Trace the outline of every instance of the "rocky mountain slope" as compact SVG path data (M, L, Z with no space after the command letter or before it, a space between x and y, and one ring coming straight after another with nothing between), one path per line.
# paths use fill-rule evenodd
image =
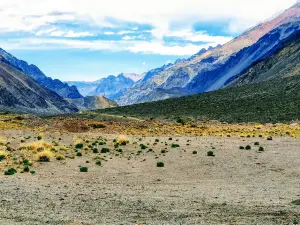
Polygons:
M201 51L197 55L185 60L178 60L175 64L162 67L148 72L143 80L135 85L118 100L119 105L126 105L163 99L180 95L186 95L192 93L200 93L204 91L217 89L222 84L217 84L213 87L213 82L210 83L209 80L217 70L221 70L221 68L231 57L236 55L239 51L252 45L255 43L266 34L284 24L298 20L300 16L300 3L298 3L275 18L261 24L247 31L238 37L223 46L212 49ZM246 64L250 62L245 61Z
M78 111L77 107L71 104L56 93L50 90L39 84L32 78L24 74L24 73L5 63L6 59L0 56L0 110L35 114L42 115L49 115L67 113L77 112Z
M278 49L274 54L268 55L261 59L253 63L252 65L230 80L225 84L225 87L232 87L245 85L251 83L256 83L266 81L278 77L289 77L296 76L300 75L300 35L299 33L292 38L288 41L282 42Z
M238 78L241 72L251 66L254 62L260 61L272 55L285 45L285 43L293 39L299 38L300 32L300 20L293 22L281 25L281 26L273 30L261 38L254 44L250 46L243 49L236 54L230 57L223 65L216 69L201 73L197 76L187 85L186 90L187 93L192 94L210 91L217 90L224 86L229 81Z
M78 91L76 87L74 86L69 86L68 84L64 83L57 79L53 79L49 77L46 76L38 67L34 65L30 65L26 62L18 59L7 52L0 48L0 56L2 57L2 61L10 65L35 79L38 83L51 90L54 91L64 98L81 98L82 96Z
M69 102L77 106L80 111L94 110L99 109L109 108L118 106L116 102L106 98L107 97L101 96L85 96L87 97L76 99L67 99Z

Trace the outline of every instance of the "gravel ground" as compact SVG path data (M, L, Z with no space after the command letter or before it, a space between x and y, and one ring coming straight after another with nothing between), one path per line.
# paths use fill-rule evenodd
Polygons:
M300 198L300 139L290 138L275 138L272 142L262 138L188 137L181 136L177 142L182 147L176 148L168 148L166 155L159 152L166 147L164 142L172 143L165 137L158 137L163 142L153 147L154 152L146 152L139 155L129 153L136 153L140 148L131 144L125 147L123 156L117 156L110 153L103 162L101 167L96 166L91 154L85 154L81 157L59 161L53 160L48 163L41 163L37 166L35 175L18 173L13 176L0 175L0 224L10 225L21 224L119 224L145 224L149 225L194 224L204 225L239 224L283 225L300 223L300 206L290 203ZM90 171L86 173L79 173L79 166L87 166ZM253 144L257 141L265 148L265 152L259 152L258 147ZM154 137L144 137L143 142L154 143ZM206 155L208 150L213 150L217 156L211 158ZM245 146L249 144L252 150L240 150L238 146ZM165 162L165 167L161 168L156 167L156 162ZM129 137L130 143L138 137ZM107 136L110 142L114 137ZM198 154L191 154L195 149Z

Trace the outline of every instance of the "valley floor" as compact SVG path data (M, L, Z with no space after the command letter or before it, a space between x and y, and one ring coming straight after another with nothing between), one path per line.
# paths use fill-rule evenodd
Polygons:
M18 170L24 166L9 160L0 162L1 173L0 178L0 224L10 225L21 224L119 224L145 224L149 225L194 224L204 225L239 224L279 225L300 223L300 139L289 137L273 137L272 142L264 137L229 137L169 135L127 135L129 144L122 146L123 154L112 150L108 153L94 153L89 149L81 149L82 157L75 156L74 147L65 153L66 159L59 161L54 158L48 163L34 162L32 166L37 174L19 173L12 176L3 176L3 170L15 165ZM75 139L87 140L91 143L101 139L106 141L106 147L114 149L113 139L119 134L107 134L99 132L67 133L44 132L45 141L51 143L55 140L61 140L60 144L71 146ZM8 129L0 131L0 136L10 138L11 145L16 149L20 142L19 138L27 136L36 137L33 131ZM79 166L88 166L88 173L79 172ZM13 155L17 158L23 157L24 152L18 153L18 149ZM215 157L206 156L210 149L215 153ZM251 150L241 150L240 146L251 146ZM157 167L157 162L164 162L165 167ZM102 167L94 163L101 158ZM140 147L141 143L147 146L143 151ZM257 151L261 145L265 151ZM166 150L165 154L160 150Z

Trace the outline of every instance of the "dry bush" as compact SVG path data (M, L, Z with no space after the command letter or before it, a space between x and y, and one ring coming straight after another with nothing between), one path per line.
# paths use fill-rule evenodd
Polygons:
M116 142L120 145L127 145L125 144L129 143L129 141L126 136L122 135L120 135L116 140Z
M46 151L38 152L37 155L37 161L44 162L49 162L53 156L52 152L48 150L44 150Z
M35 141L37 142L33 142L24 144L21 145L21 149L25 149L30 150L35 152L39 152L53 148L53 145L47 142L43 141Z
M1 161L6 158L7 158L8 154L6 151L2 150L0 150L0 161Z

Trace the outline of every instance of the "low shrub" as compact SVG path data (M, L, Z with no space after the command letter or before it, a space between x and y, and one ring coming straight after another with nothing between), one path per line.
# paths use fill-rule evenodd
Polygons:
M215 155L216 154L212 151L208 151L207 154L207 156L214 157Z
M157 162L157 167L164 167L164 163L162 162Z
M11 168L6 171L4 171L4 175L13 175L18 172L15 170L17 169Z
M80 172L88 172L88 167L80 167Z

